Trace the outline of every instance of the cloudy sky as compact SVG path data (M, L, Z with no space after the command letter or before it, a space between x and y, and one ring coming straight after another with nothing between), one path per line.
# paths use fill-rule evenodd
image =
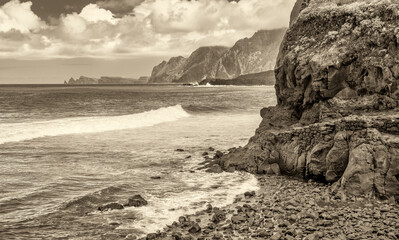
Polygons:
M213 45L231 46L240 38L249 37L257 30L284 27L288 25L290 12L295 0L242 0L238 2L229 0L93 0L0 0L0 83L23 83L19 79L24 76L31 76L31 82L40 82L40 77L44 83L55 82L66 76L90 75L96 77L103 75L121 75L131 77L137 77L141 75L149 75L153 66L163 60L178 55L186 56L200 46ZM50 70L45 66L54 65L46 76L43 71ZM25 78L24 83L30 81Z

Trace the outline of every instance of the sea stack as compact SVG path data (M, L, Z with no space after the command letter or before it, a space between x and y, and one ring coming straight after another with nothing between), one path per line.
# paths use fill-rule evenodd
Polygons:
M255 173L262 173L273 164L278 164L282 174L333 184L333 189L357 196L374 196L382 199L393 198L399 199L399 89L399 28L397 24L399 20L399 1L310 1L298 0L292 14L291 25L283 40L275 69L276 83L277 106L263 109L261 113L263 120L248 145L222 158L221 167L226 170L243 170Z

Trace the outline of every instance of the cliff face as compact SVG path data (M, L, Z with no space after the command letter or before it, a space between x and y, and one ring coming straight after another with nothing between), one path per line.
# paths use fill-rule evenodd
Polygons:
M184 66L187 61L187 59L183 57L179 56L180 57L175 57L171 58L168 62L164 61L158 65L154 67L151 76L149 80L150 83L170 83L174 81L179 78L184 70Z
M229 48L223 47L201 47L192 53L186 62L184 66L184 70L181 76L173 82L183 83L192 82L198 82L206 78L211 77L210 73L215 64L220 58Z
M152 74L149 81L151 83L181 83L198 82L210 76L209 74L219 58L229 49L225 47L216 46L214 47L202 47L193 52L188 58L181 57L176 57L172 58L167 62L165 61L158 65L153 68Z
M236 169L260 173L274 172L270 170L277 164L283 174L291 175L324 182L334 183L334 190L357 195L374 195L381 198L395 197L399 201L399 89L399 29L397 25L399 18L399 1L344 1L340 0L320 1L309 1L299 0L292 14L292 23L283 40L275 69L278 106L262 109L261 113L263 120L255 135L245 147L236 150L220 161L221 166L228 171Z
M273 30L262 30L257 32L250 38L241 39L219 59L214 69L212 74L214 78L230 79L246 74L262 72L274 69L280 45L285 33L286 29L277 29Z
M242 75L263 72L274 69L279 49L279 46L284 36L286 29L278 29L274 30L262 30L255 33L252 37L239 40L232 48L220 47L202 47L193 52L189 58L178 57L172 58L167 62L165 61L154 67L150 81L152 83L170 83L174 82L179 83L199 82L205 79L232 79Z

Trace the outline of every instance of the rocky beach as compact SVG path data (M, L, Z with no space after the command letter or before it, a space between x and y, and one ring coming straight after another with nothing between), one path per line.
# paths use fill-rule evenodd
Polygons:
M160 232L147 235L144 239L271 239L275 240L282 239L389 239L398 239L399 235L399 208L395 202L383 201L361 197L351 197L344 194L333 194L332 186L312 181L306 182L296 179L283 176L263 175L258 175L260 190L256 192L249 192L237 197L234 204L224 208L213 208L210 204L207 209L194 215L182 216L178 220Z

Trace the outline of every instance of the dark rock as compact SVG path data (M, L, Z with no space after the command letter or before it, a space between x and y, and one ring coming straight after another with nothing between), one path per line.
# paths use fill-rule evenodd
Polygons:
M182 149L177 149L174 151L179 152L184 152L186 150Z
M206 172L211 173L221 173L223 172L222 168L218 165L215 164L211 166L206 170Z
M218 159L222 157L224 154L220 151L216 151L215 156L214 154L214 159Z
M250 198L255 196L256 194L256 192L254 191L250 191L252 192L245 192L244 195L245 197L249 197Z
M216 150L212 147L208 147L210 148L208 150L212 152Z
M128 204L126 205L124 206L139 207L143 206L148 205L148 203L141 195L136 195L134 196L130 198L129 197Z
M123 205L122 205L118 203L110 203L103 206L101 206L97 209L100 211L115 210L119 210L124 209Z
M161 179L161 176L153 176L149 178L154 179L156 180Z
M203 152L202 156L208 156L210 154L207 152Z
M226 213L224 211L217 209L219 208L214 208L213 210L214 214L212 218L212 222L217 223L221 222L225 220L226 220Z
M194 223L190 229L189 228L189 233L193 233L191 234L197 233L201 231L201 228L198 223Z
M182 216L180 216L178 220L180 224L184 224L186 221L187 223L187 221L186 217Z

